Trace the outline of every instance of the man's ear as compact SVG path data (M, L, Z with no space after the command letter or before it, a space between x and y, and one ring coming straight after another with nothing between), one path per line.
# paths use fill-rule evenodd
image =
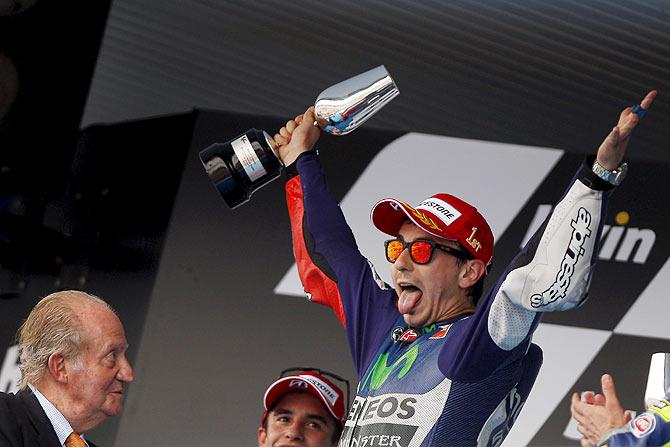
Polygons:
M61 383L67 383L68 378L67 373L65 362L65 357L60 353L52 353L49 357L47 363L47 367L48 373L56 382Z
M262 426L258 428L258 447L264 447L266 446L267 438L267 434L265 429Z
M480 280L484 275L486 271L486 266L483 261L477 259L472 260L468 260L462 267L458 282L459 286L464 289L470 288Z

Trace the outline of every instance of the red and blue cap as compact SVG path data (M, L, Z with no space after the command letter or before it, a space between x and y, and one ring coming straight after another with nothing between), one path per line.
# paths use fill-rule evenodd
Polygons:
M339 423L343 425L346 419L345 408L346 404L343 391L332 382L322 375L314 371L306 371L298 374L282 377L271 384L265 393L263 401L265 411L261 422L265 421L269 412L279 401L284 396L289 393L296 392L303 392L311 394L322 402L329 412Z
M392 236L398 236L400 228L407 219L431 235L445 239L456 241L475 258L481 260L488 266L491 262L493 256L494 238L491 228L485 218L471 205L455 196L444 193L438 193L424 200L414 207L403 201L391 198L380 200L373 208L371 212L371 219L374 225L381 231Z

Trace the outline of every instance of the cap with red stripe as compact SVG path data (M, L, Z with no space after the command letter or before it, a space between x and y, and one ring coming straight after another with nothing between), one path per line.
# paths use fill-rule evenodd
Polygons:
M491 262L493 254L494 238L491 228L476 208L464 201L452 195L444 193L438 193L424 200L415 207L397 199L387 198L380 201L374 206L371 212L371 220L376 227L383 232L392 236L397 236L402 225L407 219L428 233L434 236L458 242L477 259L481 260L488 266Z
M282 377L275 381L266 391L264 397L264 407L265 411L262 420L263 422L267 417L268 413L284 395L293 392L305 392L314 396L322 402L334 418L342 424L344 424L346 416L345 411L344 393L341 389L322 375L312 371L306 371L296 375Z

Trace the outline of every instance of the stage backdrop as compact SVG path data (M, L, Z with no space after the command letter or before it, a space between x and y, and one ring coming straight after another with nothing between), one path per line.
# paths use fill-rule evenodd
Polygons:
M231 212L208 181L196 153L213 142L225 141L255 126L272 132L283 123L276 119L200 111L175 206L137 361L138 373L118 434L117 446L147 445L253 445L261 412L261 399L265 388L283 368L299 365L318 365L355 379L343 331L328 309L305 301L295 276L282 179L259 190L249 203ZM574 311L546 315L533 340L544 350L545 361L532 394L505 445L577 445L575 428L569 426L569 398L572 391L597 387L601 372L613 373L626 408L641 408L650 355L657 351L670 351L665 319L670 307L663 291L670 286L669 241L670 166L632 160L628 178L611 199L601 251L588 302ZM360 247L386 279L390 268L382 255L382 235L369 222L369 211L377 199L393 195L414 203L437 191L448 191L476 204L490 222L496 237L496 251L489 286L549 212L582 160L582 156L557 149L528 147L421 134L384 132L363 128L345 137L324 136L318 144L330 187L352 225ZM608 129L594 130L594 146ZM644 151L633 142L631 153Z
M65 193L43 198L42 207L29 216L18 206L0 206L0 391L14 391L19 374L15 333L34 305L41 297L60 289L78 289L101 296L115 308L124 324L129 345L129 359L135 358L160 259L164 238L194 127L195 113L107 125L91 126L80 133L73 163L64 176L66 187L54 186L58 190L65 189ZM88 435L102 446L113 446L118 419L114 418L104 424ZM7 200L1 205L23 203L21 196L0 191L0 201Z
M307 302L295 277L282 179L258 191L249 203L231 212L208 180L196 154L212 142L228 140L249 128L278 129L282 120L199 110L192 114L89 128L82 134L67 196L50 205L43 223L63 236L68 261L57 269L22 277L14 270L2 269L2 281L29 280L21 296L1 301L0 389L12 389L17 375L13 332L38 297L58 287L76 287L82 272L87 279L83 288L106 297L118 307L127 329L137 373L118 427L112 420L91 436L101 444L118 446L253 445L260 417L262 392L284 367L315 365L341 374L356 382L343 330L327 308ZM657 351L670 351L665 319L670 307L663 291L669 287L670 166L633 160L628 178L612 197L589 301L574 311L546 315L534 338L544 351L545 361L530 399L504 445L578 445L574 428L569 425L569 393L598 386L601 372L613 373L626 408L641 408L650 355ZM318 144L331 191L340 200L362 250L387 280L389 267L382 254L383 235L369 223L369 210L378 199L391 195L414 203L438 191L448 191L476 204L491 223L497 241L490 286L560 196L583 157L554 148L538 148L421 134L381 131L364 128L344 137L324 136ZM608 129L594 130L592 144L596 145ZM633 158L645 150L632 143ZM637 132L645 133L644 121Z

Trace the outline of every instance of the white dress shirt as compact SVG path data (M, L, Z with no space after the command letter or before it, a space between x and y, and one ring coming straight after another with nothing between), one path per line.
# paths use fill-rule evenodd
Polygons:
M38 389L31 384L27 384L37 399L52 425L60 443L63 447L65 446L65 442L69 435L74 431L70 424L62 414L44 395L40 393Z

